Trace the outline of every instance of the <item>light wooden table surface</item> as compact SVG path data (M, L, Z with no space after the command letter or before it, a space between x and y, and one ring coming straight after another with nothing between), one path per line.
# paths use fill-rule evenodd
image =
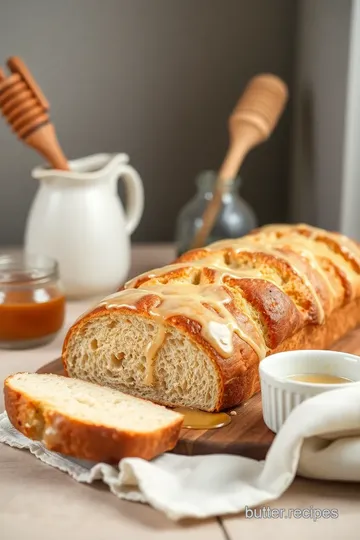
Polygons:
M130 538L175 540L186 536L187 540L236 540L243 538L254 540L275 537L279 540L313 538L354 540L360 538L360 484L346 484L296 480L286 494L268 506L278 509L314 508L321 509L338 509L339 519L294 519L249 518L244 515L226 518L176 524L168 520L160 513L145 505L123 501L110 494L104 486L88 486L77 483L66 474L51 468L38 460L27 452L0 445L0 540L74 540L99 540L113 538L126 539ZM59 356L64 335L68 327L88 307L89 302L68 303L65 328L54 342L42 348L28 351L0 351L0 384L7 375L17 371L33 371ZM174 258L172 245L136 245L133 250L133 263L130 277L149 269L164 265ZM0 410L4 410L1 397Z

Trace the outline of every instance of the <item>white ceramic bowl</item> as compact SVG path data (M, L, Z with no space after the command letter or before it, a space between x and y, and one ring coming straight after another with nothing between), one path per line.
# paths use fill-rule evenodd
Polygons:
M294 408L304 401L320 393L359 383L360 379L360 357L355 355L342 352L322 350L300 350L278 353L269 356L261 361L259 369L261 385L263 416L265 423L272 431L276 433ZM349 379L355 382L338 384L317 384L292 380L287 378L299 374L315 374L331 375Z

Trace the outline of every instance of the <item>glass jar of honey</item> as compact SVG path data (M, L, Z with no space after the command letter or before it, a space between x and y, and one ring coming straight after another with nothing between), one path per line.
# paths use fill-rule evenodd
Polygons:
M31 255L24 253L0 255L0 348L13 349L25 349L44 345L53 340L64 324L65 314L65 298L59 277L58 264L53 259L40 255Z

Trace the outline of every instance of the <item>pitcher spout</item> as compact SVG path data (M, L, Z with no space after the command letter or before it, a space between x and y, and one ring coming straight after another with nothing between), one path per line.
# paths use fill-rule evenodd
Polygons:
M32 173L32 177L41 181L55 183L59 183L63 185L67 185L79 182L83 183L88 182L109 182L113 190L116 190L116 172L120 164L129 164L129 156L124 153L110 154L101 153L70 161L69 162L70 171L52 169L46 166L39 166L33 169Z

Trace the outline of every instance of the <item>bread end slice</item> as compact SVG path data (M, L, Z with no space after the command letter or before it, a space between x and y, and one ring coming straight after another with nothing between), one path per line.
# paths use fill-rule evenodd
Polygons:
M148 460L174 448L178 440L183 421L183 416L160 405L88 382L50 374L18 373L8 377L4 384L5 407L10 421L15 428L30 439L40 441L50 450L80 459L116 464L124 457L138 457Z

